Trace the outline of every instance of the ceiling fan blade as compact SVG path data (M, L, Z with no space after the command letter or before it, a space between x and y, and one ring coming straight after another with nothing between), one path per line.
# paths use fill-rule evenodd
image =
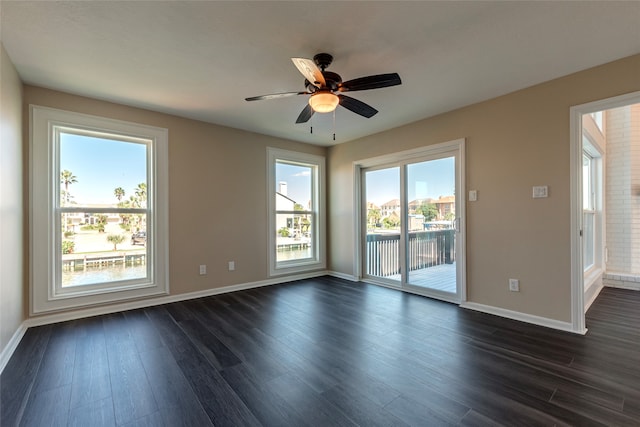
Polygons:
M368 76L355 79L344 82L338 87L339 92L364 90L381 88L398 85L402 83L398 73L387 73L389 74L384 74Z
M355 113L367 118L371 118L379 111L374 108L363 102L345 95L338 95L340 105Z
M244 99L247 101L265 100L270 99L274 99L292 96L299 95L310 95L310 93L308 92L288 92L284 93L281 93L264 95L246 98Z
M311 118L314 113L314 111L311 106L311 105L307 104L306 106L301 112L296 121L296 124L305 123Z
M321 71L317 66L314 61L309 59L303 58L291 58L294 64L303 76L310 82L317 87L320 88L324 87L326 84L324 77Z

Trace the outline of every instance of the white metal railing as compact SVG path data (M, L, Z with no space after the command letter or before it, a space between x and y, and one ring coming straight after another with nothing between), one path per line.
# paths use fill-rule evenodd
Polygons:
M442 264L451 264L455 262L455 229L440 230L413 232L409 233L407 254L409 270L412 271ZM367 275L383 277L400 273L400 234L367 234L366 243L366 271Z

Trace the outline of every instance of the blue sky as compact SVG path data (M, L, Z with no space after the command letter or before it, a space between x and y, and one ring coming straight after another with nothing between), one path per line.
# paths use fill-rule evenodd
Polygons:
M409 164L408 169L408 201L425 198L432 198L436 199L442 196L454 195L455 181L454 158L450 157L431 161ZM366 172L366 198L368 202L372 202L379 206L391 200L400 198L400 184L399 167L394 167Z
M278 183L285 181L287 184L287 197L302 205L306 208L308 203L311 198L311 168L309 167L280 163L276 163L276 191L278 191Z
M69 191L73 197L73 201L79 204L111 204L115 206L117 202L114 193L115 187L122 187L125 191L125 199L134 194L134 189L141 183L146 183L146 154L147 148L145 144L102 139L93 137L62 133L60 137L60 171L70 170L79 182L69 185Z
M140 183L146 182L146 144L125 142L62 133L60 143L60 170L70 170L76 177L78 182L70 185L69 190L75 202L81 204L116 204L117 200L114 195L114 188L123 187L126 199L133 195L135 187ZM435 160L409 165L409 201L419 198L435 198L454 194L455 181L454 176L454 157ZM286 181L288 189L288 197L305 206L311 198L311 171L310 167L278 163L276 169L276 182ZM397 167L367 172L367 200L379 205L399 197L399 171Z

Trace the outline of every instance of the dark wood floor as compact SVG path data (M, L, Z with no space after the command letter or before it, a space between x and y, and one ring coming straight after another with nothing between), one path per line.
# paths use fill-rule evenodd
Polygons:
M545 425L640 425L640 292L606 288L588 313L588 335L578 336L461 309L453 305L380 287L326 277L29 329L1 376L1 426L73 426L222 426L445 425L504 426Z

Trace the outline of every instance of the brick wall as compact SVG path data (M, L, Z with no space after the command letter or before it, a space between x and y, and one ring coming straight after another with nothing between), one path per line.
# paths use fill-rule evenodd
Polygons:
M606 112L606 139L607 143L606 164L605 202L606 222L606 244L608 251L608 260L606 266L605 285L608 277L616 275L616 279L620 281L620 273L625 277L640 276L640 104L613 109Z

